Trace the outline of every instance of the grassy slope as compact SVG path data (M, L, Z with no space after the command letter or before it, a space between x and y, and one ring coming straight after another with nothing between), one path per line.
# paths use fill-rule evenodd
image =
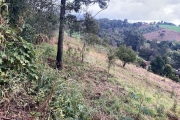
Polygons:
M171 30L178 32L180 32L180 27L178 26L165 25L160 25L161 28L165 28Z
M87 104L95 111L94 120L102 119L107 120L113 119L117 119L123 116L129 116L133 117L137 116L139 110L137 106L140 102L139 99L136 100L132 98L132 94L138 97L142 96L143 106L147 107L151 112L151 116L142 114L142 119L160 119L164 120L169 118L165 115L172 112L171 110L176 99L179 104L180 100L179 101L180 92L180 84L175 83L168 79L154 74L147 71L141 68L136 67L135 65L129 64L125 66L125 68L122 67L122 63L118 60L110 72L111 74L109 80L106 80L106 70L107 66L106 59L106 52L103 51L106 49L101 49L98 47L94 48L89 46L90 51L86 55L86 60L85 58L86 63L82 66L80 63L78 58L71 61L68 61L73 58L71 58L65 59L65 69L64 73L69 75L68 79L74 79L78 80L80 85L82 86L83 94L85 98ZM75 49L82 48L82 43L78 40L73 39L68 37L66 37L64 48L66 51L71 46L75 52ZM164 106L165 112L162 112L162 116L158 117L157 112L157 106L160 110L160 106ZM180 117L180 108L178 103L177 109L176 115ZM55 38L52 43L58 43ZM146 101L146 99L150 99L150 101Z

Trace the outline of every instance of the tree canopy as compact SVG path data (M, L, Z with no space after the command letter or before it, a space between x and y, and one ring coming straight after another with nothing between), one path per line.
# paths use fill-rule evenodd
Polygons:
M124 44L126 44L126 46L132 46L132 49L135 51L139 51L137 50L141 47L140 46L144 44L145 40L144 36L142 34L135 30L131 29L126 29L128 30L124 30Z
M136 59L136 54L131 48L124 46L126 45L121 45L118 49L116 54L119 59L123 62L123 67L125 67L126 63L130 63L135 61Z
M151 70L155 73L160 75L164 72L163 71L165 64L165 62L162 58L161 56L155 56L157 57L153 60L152 60L150 64L151 64Z

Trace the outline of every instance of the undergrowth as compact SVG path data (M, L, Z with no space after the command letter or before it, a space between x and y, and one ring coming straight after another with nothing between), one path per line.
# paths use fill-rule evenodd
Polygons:
M68 80L64 78L68 74L64 71L58 71L49 65L53 65L54 50L51 45L45 44L38 46L33 46L32 44L28 43L20 37L16 35L16 31L13 31L9 26L5 25L0 26L1 37L0 56L0 115L0 119L39 119L43 120L50 119L65 119L69 120L80 119L78 120L86 119L90 119L90 110L86 105L81 91L81 87L76 80Z

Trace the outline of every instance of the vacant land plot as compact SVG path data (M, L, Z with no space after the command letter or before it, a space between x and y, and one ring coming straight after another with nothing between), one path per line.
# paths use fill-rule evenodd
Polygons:
M178 32L180 32L180 27L178 26L165 25L160 25L161 28L165 28L171 30Z
M155 39L159 41L180 41L180 32L178 32L171 30L163 28L157 31L155 31L148 33L144 34L144 36L147 40L151 40ZM163 37L160 37L160 33L163 33L162 31L164 31L164 35Z

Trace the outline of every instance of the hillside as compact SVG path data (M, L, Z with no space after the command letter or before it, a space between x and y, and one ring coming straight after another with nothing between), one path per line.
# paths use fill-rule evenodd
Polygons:
M37 66L34 71L35 78L29 78L22 74L17 74L17 71L8 70L7 74L1 73L1 82L5 82L1 86L0 115L0 119L5 120L15 119L38 120L50 119L55 120L75 120L73 119L82 120L179 120L180 116L180 85L167 78L156 75L132 64L127 64L123 69L121 60L117 60L110 71L109 79L107 79L107 48L97 45L87 47L85 54L85 60L84 64L81 63L80 54L83 43L78 37L72 38L68 36L65 36L64 46L63 65L64 66L63 70L58 71L55 67L55 59L57 47L57 37L54 37L51 42L34 45L31 49L34 56L29 60L37 59L31 64ZM26 48L29 43L24 43ZM14 55L19 54L17 53L13 54ZM9 47L13 49L13 47Z
M65 73L69 75L67 80L78 80L82 87L83 94L85 98L86 103L94 109L96 109L96 112L94 120L115 120L121 117L129 116L135 119L139 109L143 109L147 112L140 112L143 120L149 120L160 119L164 120L166 119L173 120L179 116L180 118L180 108L179 103L176 107L176 116L172 111L175 101L178 103L180 102L180 84L176 83L169 79L154 74L144 69L134 66L136 65L129 64L123 69L121 61L117 60L113 68L111 69L110 74L111 74L109 80L106 79L106 72L107 66L106 59L106 49L98 46L92 47L88 47L89 51L86 55L85 64L82 66L77 65L78 63L78 58L76 58L76 63L73 62L70 59L75 57L73 53L79 48L79 50L82 46L82 42L76 39L66 36L64 47L65 50L68 50L68 48L72 48L72 55L67 62L65 60ZM140 97L142 101L142 108L138 108L137 105L141 105L139 97ZM56 46L57 39L53 39L53 46ZM157 113L158 109L162 109L161 113ZM72 63L67 64L70 60ZM74 65L69 67L69 64ZM150 99L147 102L146 99Z
M149 33L144 34L144 35L147 40L151 40L156 39L159 41L180 41L180 32L175 31L164 28L159 29L161 30L151 32ZM165 30L164 35L161 39L160 34L160 32L161 34L164 29L164 32Z
M159 24L174 25L174 24L161 21L156 24L155 22L148 24L143 22L129 23L127 19L122 20L104 19L96 20L93 13L89 12L88 8L97 4L101 10L106 9L109 5L110 0L99 0L95 1L87 0L77 0L71 1L62 0L58 2L54 0L17 0L13 1L5 0L0 0L0 96L0 120L180 120L180 75L179 71L180 65L180 42L176 41L172 42L166 41L160 42L156 40L146 40L143 34L155 32L156 30L158 39L163 39L170 35L172 39L178 39L179 34L175 35L164 28L160 28ZM167 28L175 30L178 28Z
M178 32L180 32L180 27L178 26L166 25L160 25L161 28L166 28L166 29Z

